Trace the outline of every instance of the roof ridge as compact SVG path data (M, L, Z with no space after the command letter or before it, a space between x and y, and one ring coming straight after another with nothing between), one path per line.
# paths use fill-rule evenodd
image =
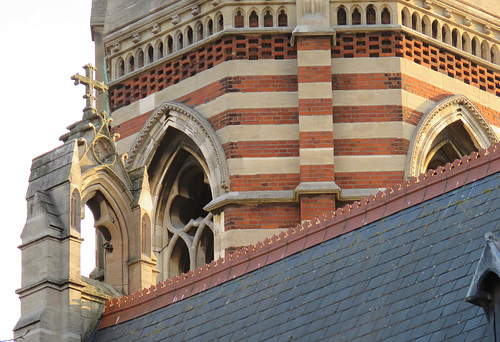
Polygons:
M500 143L471 154L446 165L411 178L368 197L314 218L255 244L244 247L237 251L203 266L129 295L107 301L99 329L101 329L124 322L201 292L275 262L306 249L319 244L415 205L500 171Z

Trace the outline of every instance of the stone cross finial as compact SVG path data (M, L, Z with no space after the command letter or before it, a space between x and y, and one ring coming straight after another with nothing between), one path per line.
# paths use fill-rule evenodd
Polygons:
M94 107L95 96L94 95L94 89L96 89L102 93L103 93L110 88L102 82L94 80L94 71L96 68L89 64L83 66L86 72L86 76L82 76L77 73L70 78L75 81L75 85L82 84L86 85L86 94L82 97L87 100L86 103L86 107L84 108L84 112L90 111L95 114L97 111Z

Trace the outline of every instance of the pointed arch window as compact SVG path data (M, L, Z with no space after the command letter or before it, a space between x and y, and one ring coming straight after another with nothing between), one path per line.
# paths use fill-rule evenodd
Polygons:
M129 66L128 65L129 69L129 72L133 72L135 69L135 58L132 56L131 55L128 62Z
M188 27L187 34L187 45L189 45L193 44L193 40L194 36L193 33L193 29L190 27Z
M406 177L416 176L430 169L435 169L471 153L482 148L486 148L499 141L489 124L485 120L477 108L465 96L457 95L442 100L429 112L424 115L419 123L409 146L408 161L406 171Z
M388 8L385 8L382 10L381 19L382 24L390 24L391 22L391 16L390 12Z
M346 25L347 23L347 16L346 11L344 7L340 7L337 12L337 24L340 25Z
M163 58L164 54L164 46L163 42L160 42L158 45L158 59L159 59Z
M220 14L217 21L217 31L219 32L223 30L224 28L224 21L223 16L224 15Z
M193 141L179 131L172 129L167 132L158 149L164 154L155 156L149 170L153 178L160 173L163 180L159 189L156 219L156 226L162 230L154 234L160 239L155 242L159 263L159 267L165 279L173 277L211 262L214 258L214 227L212 214L203 209L212 199L211 189L206 171L207 167L201 158ZM165 171L160 167L165 161L167 166Z
M264 19L264 27L273 27L273 16L270 10L268 10L265 12Z
M412 14L412 28L413 30L417 30L418 29L417 25L418 27L419 18L417 13L416 12Z
M144 67L145 62L144 53L142 50L140 52L139 50L138 57L138 68L140 68Z
M148 62L149 64L153 63L154 59L154 48L151 46L149 46L148 49Z
M249 26L252 27L258 27L259 25L259 19L257 14L256 11L252 11L249 18Z
M241 12L242 11L237 11L237 12L234 19L234 24L235 28L243 28L244 26L244 18Z
M281 10L278 17L278 26L280 27L284 27L288 26L288 20L286 12L283 10Z
M361 23L361 15L360 11L356 8L352 13L352 25L360 25Z
M371 5L369 6L368 7L366 13L366 22L369 26L370 25L376 24L376 15L374 7Z

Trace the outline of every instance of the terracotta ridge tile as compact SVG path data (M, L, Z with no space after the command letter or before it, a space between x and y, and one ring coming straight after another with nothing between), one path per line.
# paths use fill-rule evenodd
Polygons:
M230 280L240 277L253 271L348 232L359 228L404 209L418 204L464 185L500 171L500 145L494 145L489 148L480 150L446 165L411 178L368 197L314 218L255 244L244 247L240 250L196 269L159 283L155 286L135 292L129 295L107 301L99 329L101 329L121 323L201 292Z

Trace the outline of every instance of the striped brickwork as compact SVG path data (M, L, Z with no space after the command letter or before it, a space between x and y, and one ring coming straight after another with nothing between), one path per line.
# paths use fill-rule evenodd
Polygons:
M335 45L331 45L331 37L297 37L293 47L287 36L246 37L247 42L276 41L278 45L255 51L229 55L230 49L243 49L243 45L231 43L243 38L231 36L211 44L212 52L218 43L229 48L221 50L221 57L210 65L184 62L190 58L170 61L164 67L132 80L112 84L111 103L113 107L114 131L122 134L118 144L121 152L127 152L150 113L164 101L176 101L186 104L203 115L214 129L223 147L229 169L232 192L281 191L290 194L286 203L279 200L268 206L286 214L288 218L270 216L273 211L257 204L225 204L225 228L233 231L258 227L279 228L292 225L335 206L335 202L358 198L404 180L408 149L415 130L422 117L439 101L453 94L466 94L497 132L500 125L500 99L497 95L500 83L495 72L464 62L443 64L449 68L443 70L439 60L451 58L443 52L421 44L414 38L400 33L374 32L359 34L338 34ZM331 190L321 193L296 193L302 183L335 183L340 189L340 194L334 194ZM262 213L249 220L244 216L258 211ZM200 57L201 51L191 53Z
M301 185L306 184L309 191L316 192L307 195L299 193L302 220L307 220L317 216L319 212L324 212L335 208L335 195L323 193L315 183L334 182L334 144L332 110L332 72L331 45L332 40L330 36L298 36L297 42L298 88L299 116L300 177Z

